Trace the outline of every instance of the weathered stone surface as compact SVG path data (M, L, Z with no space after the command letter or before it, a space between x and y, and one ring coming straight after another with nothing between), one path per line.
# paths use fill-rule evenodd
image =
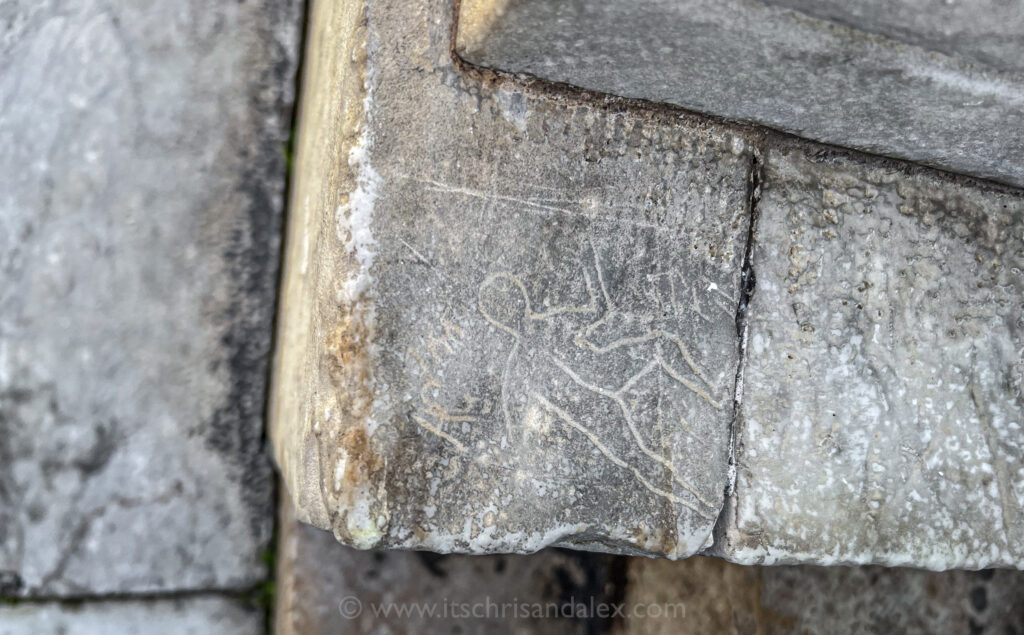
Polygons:
M123 635L205 635L213 633L220 635L257 635L264 632L264 613L237 600L212 596L183 599L124 601L100 601L71 604L49 603L28 603L10 606L0 605L0 635L36 635L44 633L67 635L106 635L112 633Z
M753 258L757 285L747 311L748 334L737 450L738 478L725 538L716 548L727 557L742 562L886 563L942 568L1024 565L1024 232L1024 195L930 172L831 152L808 153L794 146L767 152Z
M278 459L301 518L333 530L350 545L473 552L528 551L552 544L683 557L705 546L722 503L737 356L735 319L748 217L745 210L752 157L744 140L677 115L538 93L528 86L464 76L455 69L449 52L450 3L377 2L315 2L287 270L273 426Z
M621 604L627 559L600 554L550 549L531 555L464 556L402 551L372 552L356 550L338 543L332 534L297 522L286 508L282 517L275 622L276 635L321 635L351 632L401 634L438 633L544 633L561 634L605 632L616 623L611 609L598 616L596 606ZM593 615L579 609L566 609L567 603L581 603L594 608Z
M300 517L357 546L481 553L534 550L547 544L678 557L705 550L742 562L884 563L933 567L1022 566L1022 416L1022 194L923 168L697 119L673 110L453 63L448 46L450 4L439 0L416 9L383 1L315 4L284 296L272 426L279 461ZM512 13L543 4L469 3L462 8L471 33L497 34ZM745 313L741 312L741 271L752 204L762 217L751 257L760 282ZM740 343L747 356L741 425L730 426ZM614 3L572 8L601 21L623 8ZM746 340L736 330L737 317L750 323ZM637 14L663 5L644 2Z
M789 7L812 16L846 25L867 33L879 34L991 69L1019 74L1024 71L1024 4L1019 0L974 0L970 2L950 2L946 0L903 0L899 2L884 0L764 0L768 4Z
M470 62L620 95L670 103L731 119L755 122L817 140L928 164L964 173L1024 186L1024 76L1024 2L1018 0L948 3L937 0L886 2L882 0L831 1L770 0L769 5L741 0L530 0L526 1L464 0L464 9L471 17L462 31L462 53ZM842 25L771 5L785 4L824 18L838 18Z
M0 594L53 596L249 586L265 575L259 554L270 536L271 516L270 472L262 441L264 381L270 341L286 136L299 9L297 2L45 2L33 0L0 5L0 321Z

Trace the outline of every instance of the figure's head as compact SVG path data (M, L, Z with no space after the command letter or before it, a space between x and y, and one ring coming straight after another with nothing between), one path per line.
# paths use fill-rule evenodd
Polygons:
M487 321L496 327L505 331L515 337L519 337L524 328L526 319L530 311L528 298L526 290L521 281L510 273L497 273L487 277L481 285L478 295L478 309Z

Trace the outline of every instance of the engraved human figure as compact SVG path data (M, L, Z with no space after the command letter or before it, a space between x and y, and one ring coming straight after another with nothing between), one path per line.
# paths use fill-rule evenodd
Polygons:
M651 429L661 422L664 402L669 402L671 424L700 441L683 416L683 393L702 401L704 406L720 410L723 406L718 390L679 335L671 327L672 320L648 314L629 314L618 309L613 301L596 250L592 249L593 267L580 266L582 294L565 304L546 303L541 309L522 278L503 271L486 277L480 288L477 307L488 323L509 337L510 344L502 371L500 408L508 443L518 445L539 411L571 430L583 435L609 462L628 472L651 492L705 515L712 515L716 509L704 494L681 476L668 447L657 447ZM655 404L644 411L643 402Z

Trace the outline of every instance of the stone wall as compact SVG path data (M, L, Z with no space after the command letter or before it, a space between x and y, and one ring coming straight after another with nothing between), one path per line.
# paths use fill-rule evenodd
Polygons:
M239 3L31 1L0 5L0 360L0 595L22 602L0 610L0 632L98 632L104 627L166 632L252 632L262 624L260 613L239 607L239 597L265 582L273 523L273 475L264 438L264 402L276 291L286 160L302 3L286 0ZM167 594L183 599L100 604L73 609L60 600Z

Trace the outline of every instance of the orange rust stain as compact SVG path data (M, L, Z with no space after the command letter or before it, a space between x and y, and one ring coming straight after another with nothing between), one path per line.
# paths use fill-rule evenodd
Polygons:
M339 424L343 425L362 424L370 415L373 402L371 361L369 357L369 348L372 337L372 331L358 314L350 308L344 308L339 318L337 324L325 340L325 359L327 371L340 412Z
M321 440L321 449L330 458L326 465L338 465L341 460L344 464L343 472L337 480L329 471L322 475L325 488L342 498L335 503L344 507L353 503L356 496L364 495L366 487L373 487L381 479L385 461L375 450L366 430L366 423L372 413L373 400L372 383L372 361L369 353L373 332L358 307L341 307L334 327L325 338L322 361L329 383L328 390L334 414L318 435Z
M352 492L360 484L369 482L370 476L383 467L383 460L372 448L365 430L361 427L352 427L341 437L340 449L346 453L347 459L345 470L342 480L343 489Z
M359 370L368 374L367 361L367 349L370 337L369 328L349 310L345 310L334 329L326 339L326 349L331 361L332 378L336 373L351 377L353 370Z

